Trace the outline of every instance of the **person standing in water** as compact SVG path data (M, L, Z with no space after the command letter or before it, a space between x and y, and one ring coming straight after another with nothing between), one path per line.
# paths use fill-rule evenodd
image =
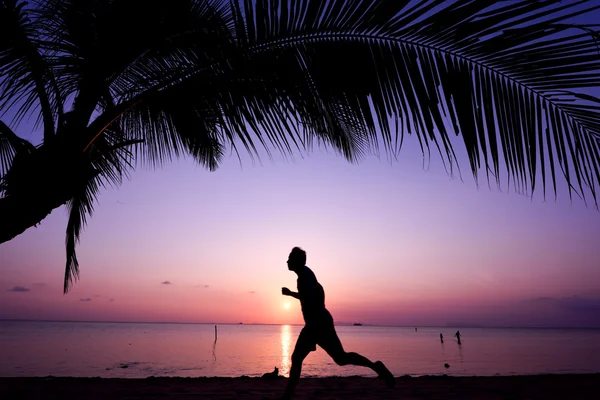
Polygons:
M325 296L323 287L318 282L314 273L306 265L306 252L298 247L294 247L289 255L287 262L288 269L296 273L298 277L297 282L297 292L292 291L286 287L282 287L282 294L296 298L300 301L305 324L298 338L291 358L292 362L288 383L282 398L287 400L292 398L296 386L299 380L303 361L310 352L316 350L316 344L324 349L337 365L354 365L368 367L378 374L384 381L387 386L391 388L395 386L395 379L393 375L381 361L373 362L358 353L345 351L335 330L333 319L330 313L325 307Z
M461 335L459 331L457 331L454 336L457 337L458 341L458 344L461 345Z

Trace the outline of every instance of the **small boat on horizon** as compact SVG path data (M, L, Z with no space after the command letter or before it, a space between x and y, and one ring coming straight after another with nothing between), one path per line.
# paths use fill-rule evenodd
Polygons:
M362 323L354 323L353 326L362 326Z

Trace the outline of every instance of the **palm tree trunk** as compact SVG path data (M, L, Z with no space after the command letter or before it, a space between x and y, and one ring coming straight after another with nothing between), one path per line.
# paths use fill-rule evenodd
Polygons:
M39 193L19 194L12 194L0 199L0 243L7 242L22 233L29 228L39 223L51 213L54 209L59 207L68 201L69 196L50 196L45 194Z

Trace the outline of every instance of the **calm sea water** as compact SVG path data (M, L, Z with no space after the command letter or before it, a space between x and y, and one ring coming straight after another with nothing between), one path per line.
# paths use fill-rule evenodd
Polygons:
M95 323L73 322L28 322L0 321L0 376L46 376L119 377L135 378L153 376L255 376L271 371L276 365L284 376L289 374L290 356L302 326L255 325L219 325L216 344L214 325L198 324ZM475 329L461 328L462 346L452 337L457 328L419 328L417 332L413 328L357 326L338 326L338 333L346 350L358 352L373 360L382 360L395 375L499 375L561 373L600 373L600 330L522 329ZM338 367L321 348L307 356L303 368L303 376L375 376L369 369L349 366ZM445 344L440 343L439 333L445 334Z

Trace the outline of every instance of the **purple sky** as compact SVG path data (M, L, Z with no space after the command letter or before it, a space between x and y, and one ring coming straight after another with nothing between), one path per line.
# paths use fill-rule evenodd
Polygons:
M308 263L326 289L326 303L338 322L414 325L473 324L495 325L600 326L600 246L600 212L576 199L571 203L563 190L557 200L527 197L484 185L478 189L466 170L462 180L449 177L435 158L429 170L423 170L416 140L410 140L397 163L371 157L354 166L338 156L321 150L291 162L263 159L262 166L244 160L241 167L235 155L225 160L218 172L207 172L184 158L156 171L138 169L121 188L104 190L78 248L82 278L66 296L61 294L64 260L65 210L57 209L41 225L0 246L0 317L36 319L294 323L302 322L298 305L280 295L281 286L295 287L295 274L286 270L287 255L292 246L302 246L308 253Z
M295 274L288 271L285 262L292 246L301 246L308 252L308 263L326 290L326 303L336 321L402 325L600 326L600 212L576 198L571 202L562 183L557 201L551 193L545 201L539 192L532 198L507 190L505 181L501 190L482 181L478 189L461 154L462 182L459 176L449 177L434 154L430 167L424 170L416 138L409 137L397 163L373 156L354 166L332 152L316 149L309 154L289 162L276 155L272 162L264 156L255 166L245 157L241 167L235 154L226 158L217 172L208 172L187 159L179 159L154 172L140 167L121 187L103 190L78 247L82 278L66 296L61 293L65 258L64 235L67 217L63 208L55 210L41 225L0 246L0 318L79 320L278 323L302 323L300 308L293 298L280 296L282 285L295 290ZM16 132L36 143L38 135L25 125Z

